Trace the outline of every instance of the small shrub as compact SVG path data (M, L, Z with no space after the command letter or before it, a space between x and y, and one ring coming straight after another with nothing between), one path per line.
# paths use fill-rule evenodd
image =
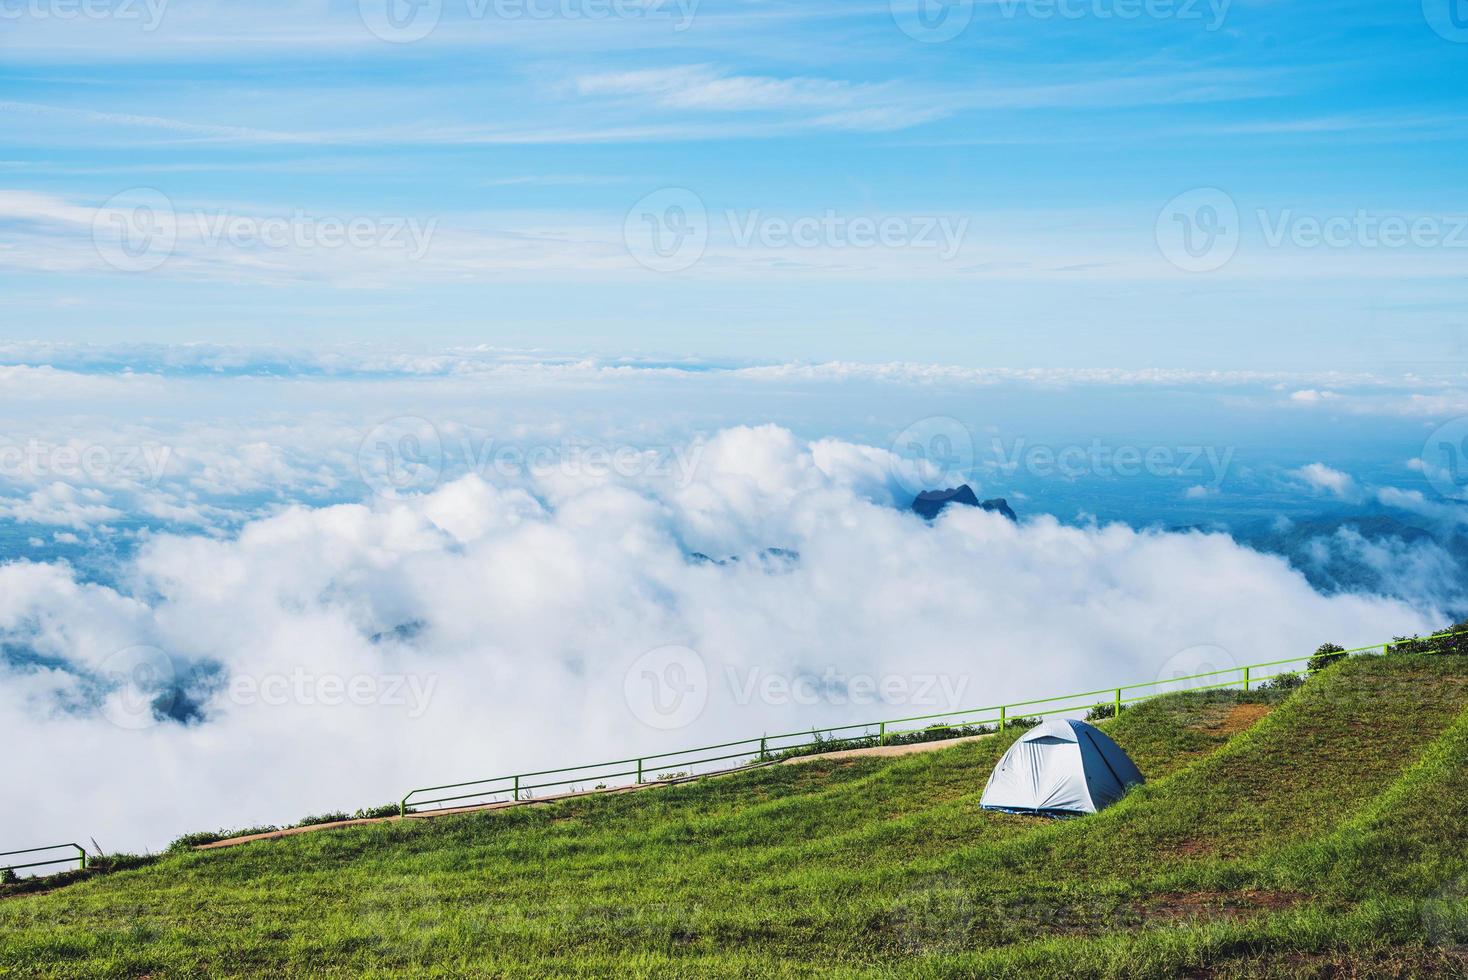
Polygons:
M1307 667L1308 672L1313 674L1346 657L1345 649L1333 643L1323 643L1314 653L1309 660Z
M387 803L381 805L359 809L353 815L352 819L373 819L399 815L399 803ZM407 812L414 812L413 808L409 807Z
M1266 680L1259 685L1258 690L1263 691L1291 691L1300 687L1305 683L1305 679L1300 674L1293 672L1283 672Z
M20 880L18 876L13 869L7 867L0 871L0 885L11 885L18 884Z
M89 872L95 873L128 870L146 866L153 863L157 860L157 855L115 854L102 855L94 854L89 856L87 868Z
M339 822L352 819L350 815L344 812L339 811L317 815L309 816L296 823L294 827L302 827Z
M1117 705L1113 702L1102 702L1093 706L1088 712L1085 718L1087 722L1109 719L1117 716ZM1127 710L1129 705L1121 705L1121 711Z

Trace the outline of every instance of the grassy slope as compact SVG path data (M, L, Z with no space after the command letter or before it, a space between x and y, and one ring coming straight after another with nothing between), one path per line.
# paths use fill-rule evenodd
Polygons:
M1468 658L1403 657L1359 659L1335 666L1275 708L1278 694L1193 693L1142 704L1106 725L1149 776L1150 784L1100 816L1053 823L981 811L976 800L1008 737L905 758L810 762L633 795L584 799L538 808L323 833L209 853L188 854L45 894L0 900L0 974L71 976L279 975L283 976L600 974L1151 975L1208 967L1220 975L1278 970L1289 976L1365 964L1360 975L1468 975L1450 949L1462 940L1468 877Z

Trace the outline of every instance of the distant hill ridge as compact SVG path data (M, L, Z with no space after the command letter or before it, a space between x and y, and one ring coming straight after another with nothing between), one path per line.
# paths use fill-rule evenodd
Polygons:
M1017 522L1017 515L1004 498L996 498L980 501L971 487L967 483L954 488L919 492L911 506L912 510L928 520L936 518L941 511L950 504L957 504L976 507L986 511L998 513L1012 521Z

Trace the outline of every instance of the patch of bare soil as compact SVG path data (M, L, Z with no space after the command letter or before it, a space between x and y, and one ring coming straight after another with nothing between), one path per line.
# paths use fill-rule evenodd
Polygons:
M1243 978L1328 978L1332 980L1425 980L1429 978L1460 978L1468 976L1468 957L1459 951L1426 947L1406 947L1365 953L1343 951L1320 953L1288 953L1271 955L1266 959L1231 960L1215 964L1187 975L1202 978Z
M1138 910L1144 919L1158 919L1168 922L1203 920L1244 920L1260 914L1291 908L1307 900L1307 896L1298 893L1257 889L1235 891L1209 890L1169 893L1150 897L1140 904Z
M1201 726L1203 731L1211 735L1227 737L1248 729L1268 715L1274 708L1272 704L1252 703L1243 703L1230 706L1220 717L1210 718Z
M1215 849L1209 841L1191 839L1182 841L1166 850L1169 855L1177 857L1194 857L1211 855Z

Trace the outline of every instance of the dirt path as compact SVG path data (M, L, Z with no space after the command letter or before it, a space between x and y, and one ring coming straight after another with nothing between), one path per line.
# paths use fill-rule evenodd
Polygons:
M408 820L423 820L452 815L540 805L576 798L636 792L685 783L700 779L729 775L777 764L798 764L869 756L876 757L897 757L918 753L938 750L989 736L977 735L945 740L893 746L880 746L793 757L777 763L770 761L714 772L616 787L570 792L518 801L511 800L417 812L399 816L345 820L291 828L231 838L196 846L194 850L210 850L328 830Z

